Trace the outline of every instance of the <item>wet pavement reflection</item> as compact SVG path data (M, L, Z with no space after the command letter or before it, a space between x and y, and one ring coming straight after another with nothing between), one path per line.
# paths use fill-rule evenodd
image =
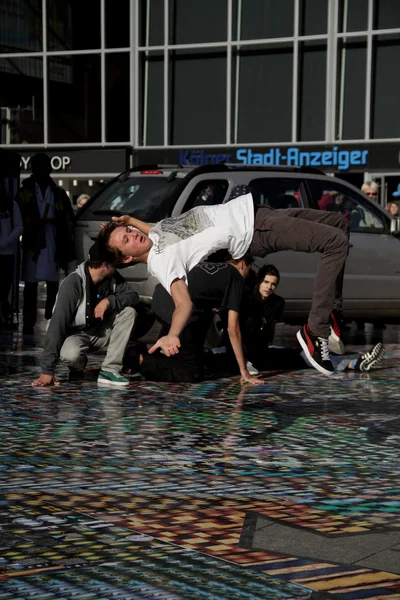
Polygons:
M380 367L369 373L344 372L329 379L312 370L266 373L263 387L240 386L238 377L195 384L156 384L135 380L124 390L98 387L96 380L101 356L92 356L83 383L68 383L66 369L59 368L60 387L32 388L31 381L38 376L44 329L42 321L35 338L23 338L18 331L0 336L1 403L0 464L0 599L92 599L115 598L210 599L357 598L400 598L400 516L399 447L400 437L399 392L400 326L389 325L384 329L348 330L349 350L359 351L382 339L388 352ZM295 328L279 327L276 342L293 343Z

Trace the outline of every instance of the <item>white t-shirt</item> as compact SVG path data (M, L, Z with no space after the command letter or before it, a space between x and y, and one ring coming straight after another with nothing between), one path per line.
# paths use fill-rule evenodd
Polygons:
M227 249L234 259L239 259L246 253L252 241L254 225L254 209L252 195L249 193L221 205L196 207L178 217L172 217L164 219L151 228L149 236L153 243L148 258L148 270L163 286L170 294L170 287L172 282L177 279L186 279L186 275L195 265L214 252L221 249Z

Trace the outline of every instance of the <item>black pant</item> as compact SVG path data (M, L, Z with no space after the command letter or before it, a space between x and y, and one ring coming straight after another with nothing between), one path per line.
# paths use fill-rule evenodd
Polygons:
M312 304L308 322L311 330L315 335L328 339L330 331L329 317L334 307L340 310L340 288L343 283L343 275L345 263L349 247L349 223L342 214L310 209L282 209L272 210L266 206L258 209L255 216L254 233L250 251L253 256L263 257L271 253L289 250L310 253L319 252L321 256L317 270L315 279Z
M187 382L192 383L200 381L204 378L204 343L209 321L202 315L197 316L192 316L185 328L180 335L181 346L177 355L168 357L158 351L151 355L147 354L144 355L142 364L139 368L142 375L148 380L153 381L176 382ZM169 325L163 323L165 331L168 331Z
M1 312L0 319L0 324L2 321L7 322L11 312L11 306L8 298L12 285L14 273L14 255L0 255L0 308Z
M23 323L24 327L32 327L35 325L37 317L37 302L38 282L32 283L25 283L23 298ZM51 318L53 309L58 291L59 286L59 282L47 281L46 284L46 293L45 316L47 320Z

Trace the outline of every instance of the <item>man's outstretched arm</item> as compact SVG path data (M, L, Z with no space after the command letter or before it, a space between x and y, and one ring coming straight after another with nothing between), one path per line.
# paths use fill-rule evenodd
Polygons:
M246 361L244 353L241 333L239 321L239 313L233 310L228 310L228 325L227 329L229 337L240 371L242 383L246 382L254 384L262 384L263 381L252 376L249 373L246 365Z
M112 217L112 220L119 225L124 226L132 225L130 226L134 227L139 230L146 235L148 235L153 225L150 224L135 218L128 215L124 215L119 217Z
M168 357L178 353L180 345L179 336L186 325L191 315L193 306L187 285L183 279L177 279L171 284L170 293L175 305L175 309L172 316L171 326L168 334L160 338L149 350L149 355L159 348L163 350Z

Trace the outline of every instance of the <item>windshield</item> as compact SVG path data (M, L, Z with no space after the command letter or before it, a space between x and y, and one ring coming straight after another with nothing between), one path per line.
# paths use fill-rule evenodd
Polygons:
M168 198L181 180L177 178L168 183L166 178L142 176L143 177L131 177L124 181L116 180L104 189L87 207L79 217L85 220L104 220L114 214L128 214L149 222L155 222L167 217L170 209Z

